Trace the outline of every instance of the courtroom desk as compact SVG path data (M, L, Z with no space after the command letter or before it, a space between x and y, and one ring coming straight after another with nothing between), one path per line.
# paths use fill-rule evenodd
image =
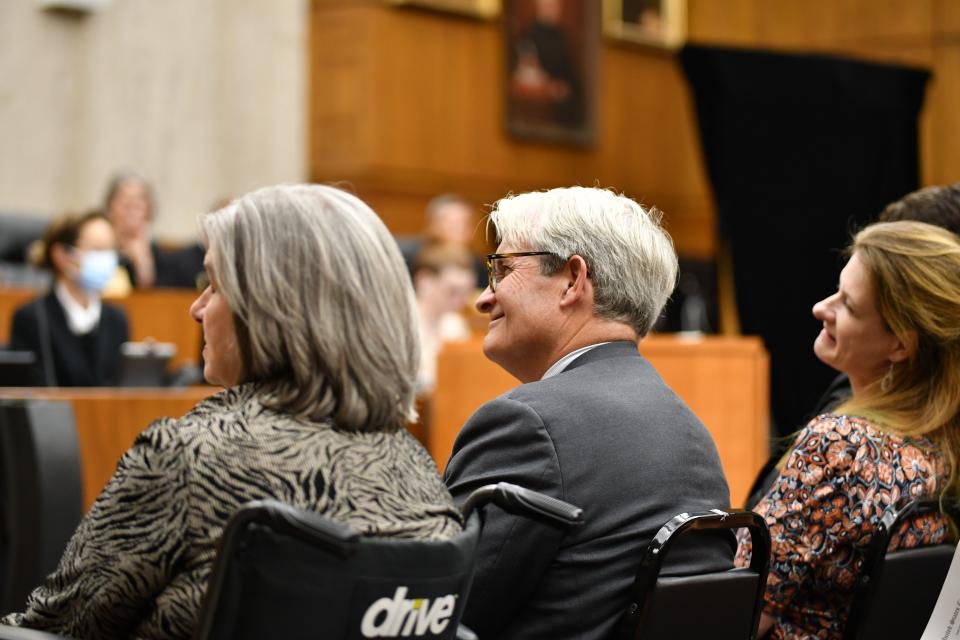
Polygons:
M640 351L654 366L669 386L684 400L707 427L715 440L730 487L731 502L735 506L743 505L755 475L769 457L769 358L759 338L708 337L687 339L671 335L657 335L645 338L640 344ZM437 384L433 398L430 427L427 436L428 448L442 471L451 452L458 431L474 411L485 402L518 385L518 381L482 354L482 338L459 343L448 343L439 354Z
M178 419L200 401L219 390L211 385L178 389L144 388L0 388L0 398L27 398L66 401L72 404L76 425L83 483L84 513L88 510L99 493L113 475L119 458L133 443L137 435L157 419L166 416Z
M128 317L130 340L141 341L151 338L159 342L169 342L176 345L177 351L170 363L170 370L175 369L186 362L199 362L202 332L200 325L189 316L189 309L198 294L190 289L151 289L136 291L124 298L106 298L105 302L123 308ZM8 343L13 313L20 306L44 293L33 290L0 288L0 344Z
M0 287L0 344L5 344L9 342L13 316L16 309L38 296L45 294L43 292L31 289Z

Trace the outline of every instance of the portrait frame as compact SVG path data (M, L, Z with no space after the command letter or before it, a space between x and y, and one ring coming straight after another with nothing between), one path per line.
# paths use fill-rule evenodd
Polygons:
M387 0L388 4L396 6L427 9L433 11L448 13L479 19L492 19L499 15L501 0Z
M663 49L674 50L679 48L685 43L687 32L687 0L603 0L603 33L609 39L628 42Z
M504 83L506 123L507 134L516 140L589 146L595 143L597 135L597 84L600 43L600 0L502 0L502 24L505 50Z

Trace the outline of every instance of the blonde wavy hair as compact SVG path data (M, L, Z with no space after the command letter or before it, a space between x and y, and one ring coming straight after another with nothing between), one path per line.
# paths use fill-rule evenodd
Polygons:
M923 436L937 444L949 466L949 479L942 494L958 496L958 461L960 457L960 237L934 225L911 221L871 224L856 235L848 251L857 256L872 280L879 312L889 329L906 345L915 340L916 346L909 359L891 366L886 375L838 407L835 412L864 415L886 430L906 437Z

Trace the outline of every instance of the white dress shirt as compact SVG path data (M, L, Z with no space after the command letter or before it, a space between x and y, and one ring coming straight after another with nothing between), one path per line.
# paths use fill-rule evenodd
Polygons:
M69 292L65 284L58 281L54 288L55 294L64 310L68 326L71 332L76 335L85 335L94 329L99 321L101 313L101 303L99 297L91 295L87 307L81 306Z
M570 363L578 357L592 349L610 342L602 342L583 347L569 353L564 356L556 362L546 371L540 380L544 380L563 372Z

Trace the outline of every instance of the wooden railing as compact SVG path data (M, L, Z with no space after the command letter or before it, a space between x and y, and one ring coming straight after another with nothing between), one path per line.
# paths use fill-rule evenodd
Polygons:
M768 456L768 357L758 338L709 338L690 342L670 337L651 337L640 343L641 351L707 426L715 439L730 488L733 505L741 504L757 471ZM0 388L0 398L37 398L68 401L73 405L80 449L85 507L89 507L113 473L118 460L140 432L160 416L180 417L198 402L218 389L204 386L181 389L32 389ZM420 399L421 414L430 424L409 425L412 433L424 441L442 471L461 426L478 407L519 383L482 354L480 340L450 345L440 355L437 389L432 399Z
M171 359L170 366L172 370L186 362L198 362L200 356L201 328L189 315L189 309L196 296L194 291L182 289L154 289L135 292L128 297L108 299L104 301L124 309L128 319L130 340L135 341L153 339L159 342L171 342L177 347L176 355ZM18 307L44 293L33 290L0 288L0 345L9 342L13 314Z
M112 476L120 457L133 443L139 433L160 417L180 418L196 404L220 389L212 386L197 386L179 389L145 388L0 388L0 398L28 398L69 402L73 410L77 431L83 486L84 511L88 510L97 496ZM424 439L423 424L408 425L411 433L420 440ZM427 403L425 399L418 399L422 415L426 415Z
M177 418L189 411L197 402L216 392L217 388L204 386L178 389L53 388L0 388L0 398L31 398L64 401L72 404L76 425L83 483L84 511L88 509L111 477L121 456L133 443L137 435L158 418L166 416Z

